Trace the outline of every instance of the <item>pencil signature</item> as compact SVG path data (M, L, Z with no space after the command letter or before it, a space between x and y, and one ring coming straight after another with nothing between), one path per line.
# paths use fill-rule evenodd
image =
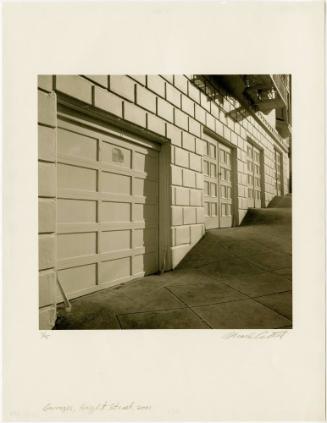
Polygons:
M241 331L235 331L229 332L223 335L222 338L225 339L259 339L272 339L274 338L281 339L288 335L290 332L287 330L279 330L275 331L271 330L261 330L259 331L245 331L247 332Z

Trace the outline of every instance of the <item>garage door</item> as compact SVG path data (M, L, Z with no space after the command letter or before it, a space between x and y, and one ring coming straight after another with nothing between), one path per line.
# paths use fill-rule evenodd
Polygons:
M283 195L283 191L282 182L283 178L282 169L282 155L279 151L275 150L275 164L276 184L276 195L279 196Z
M59 118L58 123L58 153L57 178L58 190L57 213L57 245L58 275L67 294L72 298L138 277L157 272L158 265L158 145L147 142L142 145L113 136L104 130L91 128L87 125Z
M248 143L247 148L247 174L248 196L248 207L253 207L257 208L262 206L262 202L261 183L261 153L259 149L252 145L253 144Z
M231 227L233 222L233 199L232 184L233 178L232 155L232 149L210 138L206 142L206 150L203 161L204 165L204 202L205 210L206 228Z

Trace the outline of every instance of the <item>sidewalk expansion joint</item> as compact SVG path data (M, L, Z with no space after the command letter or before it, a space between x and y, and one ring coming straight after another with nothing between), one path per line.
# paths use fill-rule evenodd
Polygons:
M143 310L127 313L120 313L116 315L118 316L124 316L138 314L148 313L165 312L180 310L184 310L189 307L174 307L176 308L163 309L147 310Z
M186 303L182 300L167 287L164 288L166 289L178 300L184 304L185 304L186 308L190 310L197 318L210 328L212 329L212 326L204 319L200 316Z

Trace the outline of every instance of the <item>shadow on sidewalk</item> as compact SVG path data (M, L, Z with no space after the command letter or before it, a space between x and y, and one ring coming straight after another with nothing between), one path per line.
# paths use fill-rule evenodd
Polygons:
M242 225L234 228L209 230L203 238L189 253L175 270L159 275L153 275L110 288L72 300L72 311L68 314L59 306L55 330L76 329L199 329L203 328L230 329L268 329L292 327L292 269L291 208L250 209Z

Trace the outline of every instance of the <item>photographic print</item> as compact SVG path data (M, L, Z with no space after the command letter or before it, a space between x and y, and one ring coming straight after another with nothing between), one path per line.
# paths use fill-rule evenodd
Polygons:
M39 225L40 329L292 329L292 155L292 77L287 74L180 75L40 75L38 79Z
M4 114L3 171L3 212L4 420L9 421L282 421L316 421L325 419L325 139L324 2L285 2L79 2L5 3L4 8L3 110Z

